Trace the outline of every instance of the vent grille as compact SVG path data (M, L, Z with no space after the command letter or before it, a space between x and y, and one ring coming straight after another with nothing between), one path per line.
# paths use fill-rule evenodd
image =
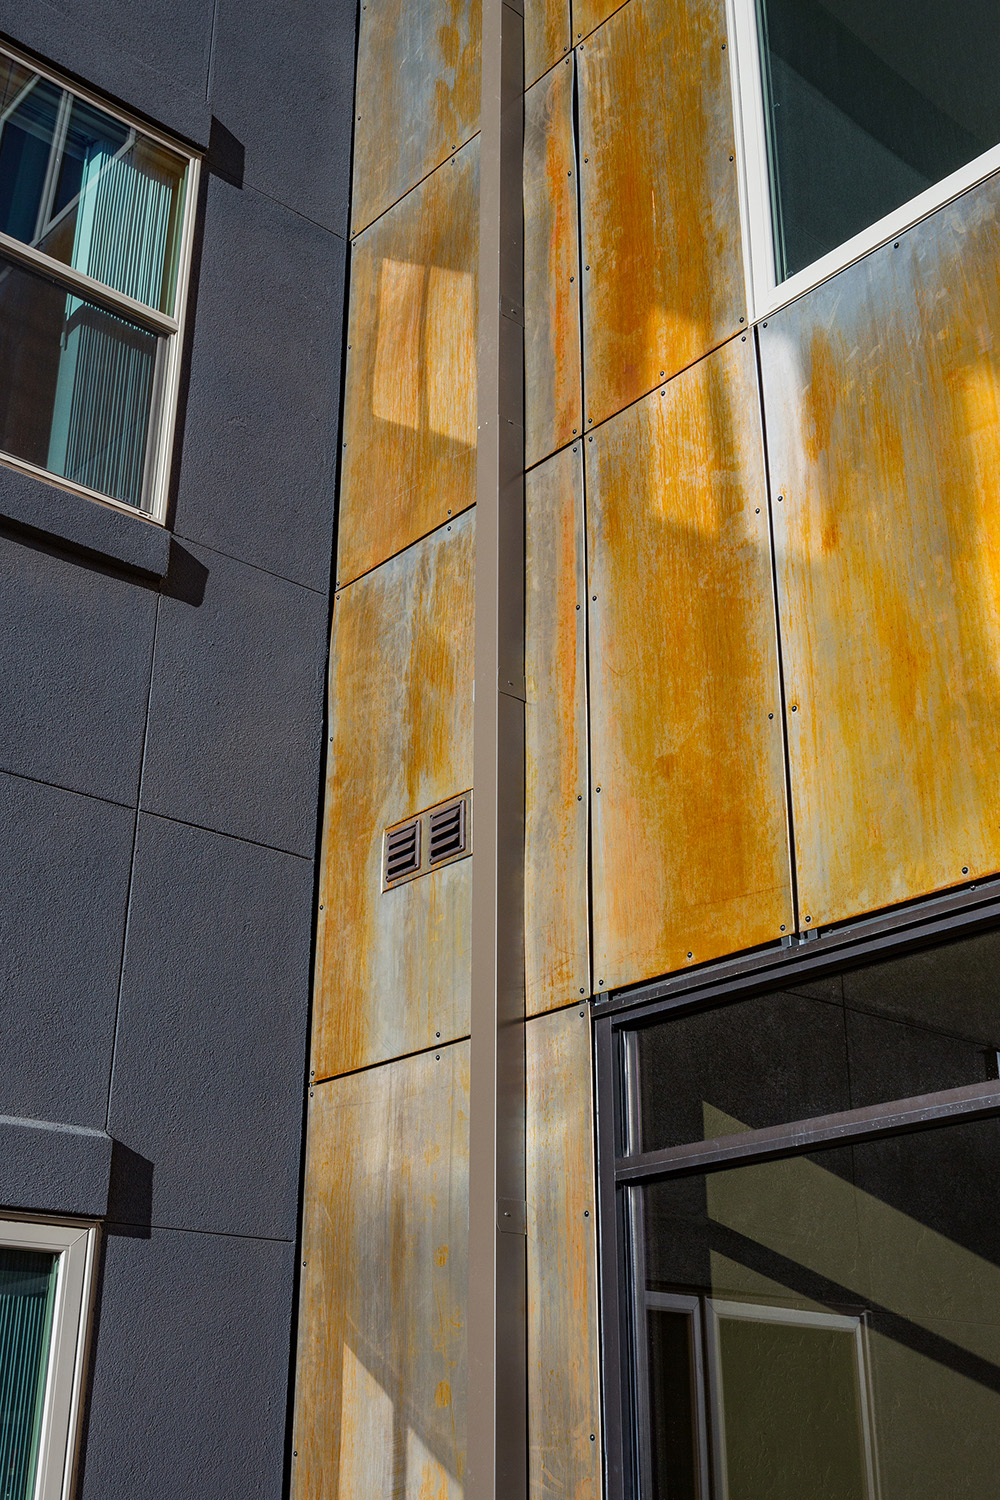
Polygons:
M445 807L433 810L428 814L429 832L429 864L434 865L464 853L466 845L466 804L463 797Z
M421 820L417 818L386 831L384 843L384 885L389 886L417 873L421 862Z

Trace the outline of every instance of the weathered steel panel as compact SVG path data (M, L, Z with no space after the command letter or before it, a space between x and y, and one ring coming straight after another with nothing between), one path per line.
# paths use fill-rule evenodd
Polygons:
M526 1005L528 1014L536 1014L590 993L588 896L588 795L586 671L586 595L582 443L555 455L526 476L526 772L525 923Z
M571 21L569 0L526 0L524 11L524 71L525 87L530 86L571 49Z
M525 462L529 467L572 440L583 428L576 159L573 124L573 58L568 56L525 94L524 176L525 416Z
M616 10L620 9L625 0L572 0L572 36L575 43L586 37L612 15Z
M479 127L480 80L481 0L366 0L361 12L358 47L351 233L357 235L475 134Z
M1000 192L991 181L768 320L761 341L784 657L800 913L815 926L1000 870L997 769L1000 746L1000 497Z
M474 502L476 450L476 369L479 146L475 140L357 239L353 247L338 559L338 581L341 585L371 569Z
M792 925L781 722L760 414L752 342L745 336L730 343L608 423L586 444L590 579L594 972L598 990L628 984L777 938Z
M579 48L586 421L594 426L737 332L746 313L738 196L724 0L631 0Z
M337 594L334 607L330 692L331 718L323 843L312 1066L320 1078L414 1051L468 1033L471 859L452 863L382 892L382 831L401 819L469 788L472 778L473 585L474 512L468 513Z
M296 1500L461 1500L465 1462L465 1318L468 1269L468 1042L315 1086L310 1103L304 1209L292 1493Z
M601 1500L600 1350L598 1333L591 1048L589 1015L576 1005L526 1023L529 1424L529 1493L533 1500Z

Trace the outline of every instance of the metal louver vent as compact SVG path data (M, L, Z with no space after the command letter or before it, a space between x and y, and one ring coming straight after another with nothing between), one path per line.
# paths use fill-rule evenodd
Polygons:
M430 812L428 816L429 830L429 864L434 865L464 853L466 846L466 801L462 798L446 806Z
M415 818L406 823L386 831L384 841L384 858L383 885L387 887L419 872L421 860L421 819Z

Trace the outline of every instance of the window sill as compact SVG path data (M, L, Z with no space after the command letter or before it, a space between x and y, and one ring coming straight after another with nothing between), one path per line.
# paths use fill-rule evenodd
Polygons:
M0 464L0 526L10 526L67 546L70 550L121 566L151 578L163 578L167 571L171 536L166 528L141 516L107 506Z

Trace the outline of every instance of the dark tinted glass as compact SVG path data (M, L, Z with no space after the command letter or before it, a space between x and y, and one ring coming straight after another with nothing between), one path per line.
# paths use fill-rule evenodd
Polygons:
M39 1431L48 1361L52 1308L56 1277L56 1258L53 1254L0 1247L0 1500L30 1500L34 1493Z
M641 1190L646 1285L638 1291L652 1339L667 1295L698 1297L705 1341L705 1376L695 1393L729 1500L982 1500L996 1493L1000 1464L1000 1224L995 1185L1000 1175L1000 1123L987 1121L651 1185ZM662 1397L653 1386L648 1434L654 1460L669 1477L672 1452L681 1452L680 1485L688 1469L676 1433L658 1415Z
M700 1500L696 1399L693 1320L691 1313L652 1307L648 1310L647 1321L651 1421L656 1429L652 1449L652 1494L656 1500Z
M0 450L134 506L142 506L158 341L156 335L7 261L0 259Z
M778 277L783 280L1000 142L1000 92L995 83L1000 62L1000 8L980 0L961 5L915 0L758 0Z
M990 932L819 979L791 981L786 989L672 1019L637 1032L640 1149L649 1150L987 1081L997 1076L997 1050L1000 1046L1000 932Z

